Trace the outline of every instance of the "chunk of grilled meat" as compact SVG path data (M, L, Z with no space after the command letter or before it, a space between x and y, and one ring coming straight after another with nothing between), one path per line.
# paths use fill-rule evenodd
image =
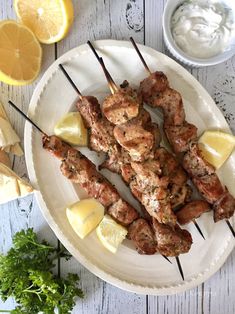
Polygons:
M78 102L77 107L85 121L86 126L90 129L91 148L97 151L104 151L108 153L108 158L101 166L101 168L105 167L114 172L121 174L126 183L129 185L134 196L146 207L147 211L161 222L175 224L176 218L171 207L178 205L180 201L185 202L186 192L186 186L181 188L181 185L185 185L186 178L184 172L179 165L169 153L163 149L164 154L158 152L157 156L161 161L161 165L164 173L171 177L171 182L178 184L178 188L173 188L170 195L167 186L169 182L166 176L153 172L151 167L156 167L156 163L154 154L155 148L159 144L161 139L159 130L157 126L151 122L150 114L145 109L141 108L138 116L123 124L115 126L114 130L115 139L113 135L113 129L114 125L104 117L102 115L98 101L93 97L84 97ZM142 169L137 170L137 165L131 164L132 160L142 161L144 168L139 163L138 167ZM124 93L134 93L128 86L124 89ZM146 134L145 139L140 141L139 135L142 136ZM151 142L146 145L147 139L151 139ZM140 135L137 133L138 127ZM120 141L121 146L116 140Z
M126 122L138 116L141 104L140 105L139 99L135 91L128 88L128 92L127 90L122 88L118 90L115 94L110 95L104 100L102 108L102 111L106 118L113 124L118 125Z
M43 134L42 141L43 148L50 152L52 155L60 159L60 160L64 160L67 156L68 150L71 149L71 146L62 141L57 137L55 136L51 136L49 137Z
M183 124L185 120L185 112L184 110L182 98L179 92L169 87L168 87L163 91L154 95L149 101L145 100L150 106L155 107L159 107L163 109L164 119L164 123L167 125L175 125L175 126Z
M169 142L173 149L176 154L188 151L191 143L196 141L197 139L197 130L196 126L185 121L183 124L179 125L168 125L164 123L164 130Z
M102 115L98 101L95 97L89 96L84 96L77 102L76 106L82 117L85 125L89 130L89 147L93 150L99 152L104 152L109 153L111 149L114 153L117 150L116 141L113 134L114 125L112 124L104 117Z
M225 189L224 193L221 198L216 201L213 206L214 214L214 221L217 222L223 219L228 219L233 216L233 215L235 211L235 198Z
M150 75L140 83L139 92L143 99L143 101L149 103L150 99L152 99L152 97L159 94L164 91L168 86L169 88L169 83L167 78L165 74L162 72L156 71Z
M164 176L160 176L161 170L159 167L159 162L155 160L150 160L143 163L132 162L131 165L135 172L135 176L132 180L130 184L131 189L133 194L137 197L144 206L150 215L155 218L159 221L163 223L175 224L176 218L172 210L170 202L169 195L168 185L169 181L168 177Z
M192 178L192 180L195 185L203 197L211 204L215 203L224 193L224 189L216 173L210 175L206 175L202 177L197 178L197 177Z
M190 201L192 194L192 188L187 184L180 185L174 184L170 184L169 186L170 194L169 199L170 197L170 201L172 208L175 208L188 202L189 201Z
M187 176L185 172L179 163L172 154L169 153L165 148L161 147L161 148L156 149L155 154L154 156L157 161L159 161L162 171L162 175L170 177L169 178L169 182L172 183L179 185L179 186L185 184L187 180Z
M151 75L142 82L140 83L139 94L142 95L144 101L152 107L162 107L164 114L164 129L168 139L173 148L176 153L186 152L183 158L182 164L187 173L189 174L202 196L211 204L213 204L214 216L215 222L222 219L230 217L234 214L234 198L222 185L216 174L213 166L211 165L204 159L196 142L196 134L197 128L193 125L188 123L185 119L185 114L181 95L176 91L170 88L167 82L167 78L160 74L158 75Z
M64 143L58 138L55 136L47 137L43 136L43 147L55 156L62 160L61 169L63 175L73 182L78 184L87 192L89 196L96 198L106 209L113 218L123 225L128 225L138 218L139 216L138 212L129 204L121 198L115 187L103 176L97 171L95 165L85 156L75 149Z
M136 118L132 119L125 123L120 125L115 126L114 131L114 136L118 143L126 150L127 150L130 155L132 160L137 161L143 161L149 158L153 153L153 148L160 143L161 137L159 129L156 125L151 123L151 118L149 114L145 109L141 109L140 113Z
M174 227L167 225L159 223L156 219L153 218L153 227L158 245L158 249L159 253L165 256L177 256L180 254L186 253L190 250L192 243L192 238L190 234L187 230L182 229L176 224Z
M176 212L177 220L181 225L184 225L189 223L195 219L199 218L202 214L211 210L211 208L207 201L201 200L194 200L196 201L192 201L181 208Z
M135 244L137 250L139 254L144 254L151 255L156 253L157 251L157 244L153 231L147 221L141 218L136 220L130 225L130 226L128 230L128 238L132 240Z
M214 174L215 172L215 168L209 163L205 160L203 156L197 143L193 143L190 147L189 151L184 155L183 162L183 166L184 168L190 176L191 177L197 177L195 178L202 177L208 175Z

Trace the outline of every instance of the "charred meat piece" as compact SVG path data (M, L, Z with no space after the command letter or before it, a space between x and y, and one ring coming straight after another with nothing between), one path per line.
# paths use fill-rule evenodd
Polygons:
M82 117L86 128L92 128L93 125L97 123L97 121L101 120L102 118L102 114L100 109L100 105L97 99L98 98L96 98L92 96L84 96L80 99L79 99L76 105L76 106Z
M158 245L158 250L160 254L167 256L177 256L180 254L186 253L190 250L192 243L192 238L190 234L187 230L182 229L177 225L174 226L174 227L167 225L159 223L156 219L153 219L153 227Z
M188 152L184 155L183 162L183 166L184 168L191 177L200 177L210 175L215 173L215 168L205 160L199 148L198 144L194 143L196 144L192 144Z
M139 103L137 95L133 94L131 95L124 90L125 89L121 89L113 95L109 95L104 101L102 109L103 113L105 116L111 123L116 125L124 123L138 116L140 108L140 103Z
M123 148L127 150L133 160L138 161L143 161L147 159L153 155L152 151L154 147L160 143L161 137L160 132L156 124L152 124L150 114L146 110L142 108L138 116L123 124L115 126L114 131L114 136L117 141Z
M75 149L65 143L55 136L43 137L43 147L55 156L62 160L61 169L63 175L73 182L78 184L87 192L89 196L96 198L104 207L109 210L110 215L120 223L124 225L128 225L139 216L137 211L129 204L122 199L114 186L103 176L97 171L95 165L85 156Z
M161 186L166 188L167 187L169 182L168 177L161 177L161 169L158 161L154 160L148 160L148 161L141 163L135 162L131 162L131 166L135 172L136 173L136 177L139 185L143 190L144 191L152 191L156 186L156 188Z
M145 126L145 129L153 134L154 138L154 144L153 146L155 150L158 146L159 148L160 143L162 139L161 134L159 127L156 123L150 123Z
M62 160L66 157L69 149L71 149L71 146L60 140L58 137L54 136L49 136L43 135L42 140L42 142L43 148L50 152L52 155Z
M185 172L179 163L172 154L169 153L165 148L161 147L155 151L155 159L159 161L162 171L162 175L170 177L169 178L169 182L174 183L178 185L182 185L187 182L187 177Z
M156 242L154 234L150 226L147 222L147 221L141 218L139 219L134 221L130 226L128 230L128 238L132 240L134 243L139 254L144 254L151 255L156 253L157 249L157 242Z
M124 225L128 225L129 224L138 217L137 211L130 205L120 198L118 191L110 183L110 182L99 173L97 171L94 164L76 150L72 149L68 151L67 158L62 162L61 169L62 173L69 179L74 182L78 184L87 192L89 196L96 198L101 204L107 208L110 215L120 223Z
M210 211L211 207L210 206L206 201L202 200L196 200L190 202L184 206L179 210L176 213L177 218L178 222L182 225L187 224L191 222L195 219L200 217L203 213Z
M170 194L170 201L172 208L176 208L177 206L182 205L189 201L191 197L192 193L192 188L188 185L186 184L182 185L172 184L169 186Z
M214 213L214 221L217 222L220 220L224 219L228 219L233 216L233 215L235 211L235 199L226 189L222 197L215 203L213 207Z
M185 120L185 114L183 106L183 102L180 93L173 89L168 87L162 92L156 95L154 95L152 104L147 101L146 102L153 107L160 107L163 109L164 117L164 123L167 125L182 125Z
M136 174L134 180L131 181L130 186L132 192L139 200L146 209L151 216L156 218L159 221L163 223L175 224L176 218L172 210L170 202L169 195L168 185L169 181L168 177L164 176L160 176L161 170L159 166L159 162L155 160L149 160L143 163L132 162L131 165Z
M212 204L222 197L221 196L224 194L224 189L217 175L214 173L215 174L208 175L201 177L197 178L197 177L192 178L192 180L195 185L201 194L206 200L208 203Z
M147 192L143 187L143 183L141 185L136 176L135 179L131 181L130 186L131 190L133 194L140 202L145 208L150 215L150 216L154 217L159 221L163 223L175 225L176 221L176 217L172 210L171 205L169 201L169 191L164 187L156 187L150 191L149 187Z
M100 201L103 206L108 207L119 200L120 197L116 189L97 171L95 166L90 160L75 149L72 148L68 151L66 159L62 161L61 170L63 175L75 183L79 184L83 188L85 189L89 196L93 197Z
M139 216L136 210L131 207L127 202L120 198L119 199L119 200L111 205L108 209L108 213L118 222L125 226L130 224L130 222L131 222L138 218Z
M77 108L81 115L86 126L89 130L90 135L89 140L89 147L93 150L99 152L108 152L109 154L110 149L116 150L116 141L113 134L114 125L109 122L106 118L102 116L102 111L101 113L100 105L95 97L89 96L83 96L82 99L77 102Z
M91 149L96 151L99 152L105 152L109 153L111 151L116 151L117 147L117 144L113 134L113 130L114 126L113 125L109 123L109 121L103 118L100 122L90 129L90 138L89 145Z
M169 85L168 79L167 79L166 75L162 72L156 71L149 76L140 83L139 92L143 98L143 101L148 103L148 101L154 96L152 95L157 95L165 90Z
M183 152L185 152L189 150L191 142L195 142L197 138L197 130L196 126L185 121L183 124L175 126L173 125L168 125L164 124L164 129L169 142L173 149L176 154Z

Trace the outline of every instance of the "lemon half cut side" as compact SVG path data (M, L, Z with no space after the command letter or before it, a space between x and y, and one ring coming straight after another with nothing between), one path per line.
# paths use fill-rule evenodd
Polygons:
M34 33L40 42L47 44L49 44L57 42L64 38L68 32L73 22L74 16L73 4L71 0L55 0L51 1L45 0L14 0L14 6L17 16L21 20L23 24L30 28Z
M0 22L0 81L1 81L10 85L26 85L31 83L35 80L39 73L41 65L42 54L42 50L40 45L37 39L31 30L25 26L21 24L11 20L5 20Z

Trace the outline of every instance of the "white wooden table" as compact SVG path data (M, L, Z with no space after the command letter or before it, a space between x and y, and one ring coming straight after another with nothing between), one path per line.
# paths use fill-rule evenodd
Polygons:
M61 260L58 266L58 273L62 275L68 272L76 272L80 275L82 288L86 292L84 301L78 301L73 313L88 314L103 313L122 314L190 313L235 314L235 252L233 252L221 270L209 280L200 286L187 292L173 296L157 297L131 294L104 282L89 272L74 259L65 263ZM74 0L75 14L75 20L71 31L64 41L57 44L43 47L43 62L41 75L55 59L69 50L85 42L89 39L92 41L98 39L128 39L132 35L136 41L147 45L168 54L163 43L161 19L165 1L161 0ZM10 247L13 234L23 228L33 227L41 236L56 244L58 241L43 217L33 195L23 199L14 201L0 207L0 251L6 252ZM227 62L217 66L203 69L188 69L202 84L212 96L221 110L235 133L235 57ZM5 106L11 121L23 141L24 120L6 105L9 98L26 112L34 89L40 78L33 85L26 87L12 87L1 83L0 94L0 100ZM16 18L11 0L0 0L0 19ZM13 169L22 177L27 178L27 172L24 157L13 159ZM10 300L4 304L0 302L0 309L14 309L14 302Z

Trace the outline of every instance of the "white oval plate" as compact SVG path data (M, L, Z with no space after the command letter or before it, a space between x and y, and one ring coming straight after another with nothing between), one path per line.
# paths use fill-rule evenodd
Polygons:
M198 221L200 226L206 237L205 242L197 232L193 224L188 225L187 229L192 233L194 243L189 253L180 256L181 261L185 276L185 281L181 280L175 260L172 265L163 259L160 255L146 256L137 254L131 242L126 239L115 256L100 244L94 232L82 241L71 228L66 218L65 209L67 205L86 195L78 187L74 185L60 173L60 162L42 149L41 140L41 135L26 122L25 137L26 160L30 178L36 189L36 197L39 205L47 221L59 239L78 261L97 276L110 283L123 289L137 293L159 295L174 294L196 286L206 280L221 267L234 247L234 240L224 221L214 224L211 213L204 214ZM101 100L109 93L105 79L101 69L94 56L87 45L82 45L66 53L51 65L42 78L34 92L29 109L29 116L48 134L53 134L53 128L58 119L64 114L71 110L77 96L57 65L62 62L81 91L85 95L95 95ZM187 119L197 125L200 133L207 128L219 128L229 132L229 128L223 116L209 95L193 76L187 72L184 68L168 57L150 48L141 46L141 50L149 66L153 71L158 70L164 71L168 77L172 86L183 95ZM129 42L106 40L94 42L99 53L103 56L107 66L116 82L120 83L125 79L137 86L142 79L146 77L146 73L136 53ZM235 154L233 154L218 174L231 192L235 195L234 175L235 171ZM128 190L117 176L104 170L105 175L114 183L127 200L136 205ZM102 157L97 157L96 153L83 149L82 151L94 162L99 163ZM158 121L159 114L151 110L153 119Z

